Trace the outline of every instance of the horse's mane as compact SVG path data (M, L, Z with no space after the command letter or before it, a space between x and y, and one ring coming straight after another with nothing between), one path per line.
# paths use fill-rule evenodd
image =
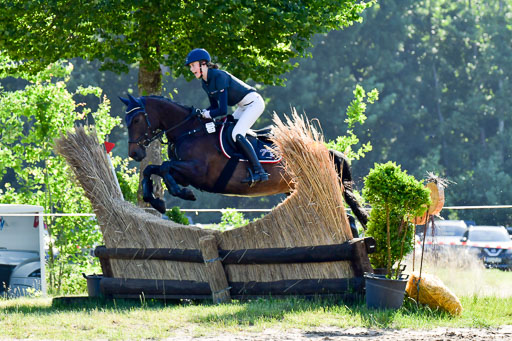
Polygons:
M174 101L169 98L162 96L152 95L148 95L150 96L144 96L142 97L156 99L165 101L183 108L189 111L189 112L193 110L193 107L191 106L184 105L178 102Z

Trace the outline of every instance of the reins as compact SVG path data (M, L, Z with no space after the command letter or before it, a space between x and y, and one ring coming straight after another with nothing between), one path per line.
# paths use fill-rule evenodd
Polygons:
M161 143L166 144L162 140L162 136L173 130L178 128L186 123L191 119L200 115L200 109L196 109L192 108L191 112L184 119L184 120L168 129L159 131L155 130L151 131L152 137L149 137L149 133L145 132L142 136L135 140L129 140L128 143L135 143L142 147L146 147L152 142L160 138ZM148 115L144 108L140 108L145 110L143 112L148 125L148 130L152 128L149 120Z

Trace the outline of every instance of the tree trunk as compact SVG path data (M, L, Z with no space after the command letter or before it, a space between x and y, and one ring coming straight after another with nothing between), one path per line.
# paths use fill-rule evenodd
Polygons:
M139 95L161 95L162 79L162 75L160 67L154 70L148 69L141 64L139 70L138 81ZM147 155L144 160L141 161L139 165L139 185L137 193L137 198L138 206L143 207L150 207L149 204L144 202L142 198L142 188L141 184L143 171L146 166L153 164L160 165L162 162L161 149L161 145L160 141L153 141L146 149ZM156 176L152 176L153 184L153 192L155 196L163 199L163 190L161 178Z

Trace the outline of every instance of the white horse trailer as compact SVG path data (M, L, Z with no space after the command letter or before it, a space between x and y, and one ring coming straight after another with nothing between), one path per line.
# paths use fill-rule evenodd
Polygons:
M46 295L45 266L44 222L42 214L44 211L43 207L32 205L22 205L0 204L0 295L13 297L18 296L25 295L32 290L42 291Z

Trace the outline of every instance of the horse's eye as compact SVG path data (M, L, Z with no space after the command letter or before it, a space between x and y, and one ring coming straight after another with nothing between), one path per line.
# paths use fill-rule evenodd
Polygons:
M140 117L135 117L137 118L134 118L133 122L136 124L138 124L140 121Z

